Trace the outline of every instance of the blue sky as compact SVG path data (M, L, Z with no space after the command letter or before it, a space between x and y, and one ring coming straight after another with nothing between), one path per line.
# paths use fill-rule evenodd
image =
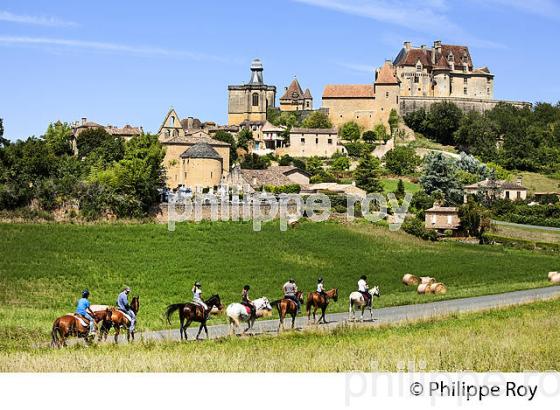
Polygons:
M365 83L373 81L373 69L388 58L394 58L406 40L420 46L441 39L444 43L469 45L475 66L488 65L496 76L495 97L501 99L557 102L560 98L560 80L542 81L556 78L560 59L558 48L560 33L560 0L475 0L463 1L441 0L327 0L117 1L77 2L73 0L2 0L0 8L0 118L4 118L5 136L11 139L43 134L49 122L60 120L70 122L85 116L99 123L117 125L142 125L146 131L156 131L169 107L173 106L182 117L192 116L225 124L227 116L227 85L249 81L249 63L255 56L263 60L265 82L276 85L280 93L296 74L302 86L311 88L316 108L320 104L322 89L327 83Z

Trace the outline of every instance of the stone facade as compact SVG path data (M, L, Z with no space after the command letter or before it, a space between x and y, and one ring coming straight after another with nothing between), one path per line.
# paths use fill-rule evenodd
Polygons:
M456 230L460 228L460 219L458 215L458 209L455 207L445 207L435 206L425 211L425 227L428 229L432 229L440 231L451 230Z
M280 96L280 111L296 111L313 110L313 99L310 90L307 88L304 92L302 89L296 77L289 86L285 88L285 92L281 98Z
M251 78L248 84L228 86L228 125L238 125L245 121L265 121L268 108L275 107L276 91L276 87L264 84L263 77L263 66L259 59L254 59L251 65Z
M521 180L519 180L515 183L502 180L493 180L487 179L474 184L463 186L464 194L464 202L466 203L469 195L483 195L489 198L497 199L496 198L511 200L512 201L523 200L527 199L528 189L521 184Z
M406 42L394 61L387 61L376 71L374 83L368 84L340 85L327 85L324 90L321 105L329 111L329 116L334 125L338 127L349 121L356 121L364 130L373 129L379 122L387 126L390 112L394 108L401 116L421 108L429 109L434 102L451 101L465 111L473 110L484 111L492 108L500 101L494 100L494 76L487 67L475 68L468 47L464 46L442 44L441 41L436 41L431 48L425 46L413 47L410 42ZM509 102L515 105L528 105L524 102Z
M282 149L276 149L277 155L282 155L287 154L293 157L310 157L314 156L323 157L330 157L339 150L342 153L346 152L344 146L338 144L338 135L336 129L319 129L297 128L292 128L289 137L290 142L288 146Z
M229 173L230 155L230 145L224 142L213 139L205 130L185 130L175 110L171 108L167 114L158 132L160 142L165 149L165 156L163 162L166 172L166 185L170 188L174 189L180 186L201 187L216 186ZM198 144L207 144L220 157L210 156L194 158L188 155L188 150Z

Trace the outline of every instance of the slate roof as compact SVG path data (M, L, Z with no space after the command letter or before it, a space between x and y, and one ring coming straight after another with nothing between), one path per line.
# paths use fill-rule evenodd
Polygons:
M210 159L216 159L221 160L222 158L212 146L207 143L203 142L199 142L190 147L186 150L179 156L182 158L189 158Z
M205 143L211 146L231 146L228 143L211 138L209 135L202 131L196 131L190 134L186 134L185 136L177 136L161 142L164 144L181 144L194 145L198 143Z
M441 63L442 56L449 67L448 61L449 55L452 54L453 58L453 62L456 67L463 67L463 57L465 57L468 66L472 71L473 64L468 47L461 45L455 45L441 44L441 50L438 54L433 48L418 48L402 49L394 61L394 65L403 66L415 66L419 60L423 66L431 68L435 66L432 64L432 53L436 53L434 61L438 62L435 65L437 68L444 67Z
M298 100L303 99L304 93L297 79L298 78L294 78L286 90L282 97L280 97L280 100ZM294 93L297 94L297 97L293 97Z

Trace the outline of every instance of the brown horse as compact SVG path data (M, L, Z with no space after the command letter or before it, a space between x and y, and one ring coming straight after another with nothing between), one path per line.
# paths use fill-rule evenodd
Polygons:
M295 320L297 313L297 305L295 301L291 299L285 297L282 299L271 302L271 306L276 306L279 314L280 321L278 331L284 330L284 320L287 314L290 314L292 318L292 330L295 325ZM296 297L302 305L303 303L303 292L299 291L296 293Z
M321 309L322 314L321 315L318 322L319 324L323 319L323 323L327 323L325 315L326 310L330 299L331 299L337 302L338 298L338 290L336 287L325 292L327 296L327 298L317 292L312 292L308 294L306 306L308 321L309 323L311 312L311 308L313 305L313 322L317 324L316 317L316 313L318 309Z
M192 322L199 322L200 326L196 338L198 340L203 328L205 331L207 340L208 338L208 330L206 324L209 314L213 307L217 307L221 311L223 308L219 295L214 295L204 302L208 307L208 311L204 311L203 307L194 303L182 303L169 305L166 310L166 315L168 323L171 324L170 319L171 315L176 311L179 311L180 325L180 332L181 340L183 340L183 335L185 340L187 340L187 329Z
M103 338L105 341L112 326L115 330L114 341L117 344L121 329L126 329L127 333L127 341L130 342L131 338L134 342L135 336L135 332L130 330L130 321L121 310L115 307L110 307L102 305L95 306L92 306L92 310L99 309L109 308L112 313L111 321L104 321L100 327L99 338L100 342ZM136 316L140 308L139 296L134 296L130 304L130 308Z
M53 324L51 334L52 339L51 344L52 347L67 347L66 339L71 336L75 336L79 338L84 338L87 344L91 343L92 339L89 333L89 324L86 318L82 319L87 323L87 326L82 325L81 321L77 318L75 314L68 314L61 317L57 318ZM112 312L110 309L105 309L97 312L93 312L93 316L95 323L104 322L111 322Z

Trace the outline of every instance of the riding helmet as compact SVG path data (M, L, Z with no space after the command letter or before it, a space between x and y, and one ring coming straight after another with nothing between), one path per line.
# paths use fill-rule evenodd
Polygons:
M83 290L82 295L83 298L88 298L90 294L89 290L88 289L84 289L86 290Z
M367 279L366 275L362 275L360 279L364 280L368 280Z
M249 285L245 285L243 288L243 289L248 291L249 289L250 291L250 286Z
M318 283L322 283L323 282L323 278L321 277L318 278Z
M197 281L198 282L195 282L194 286L197 287L201 287L201 283Z
M289 283L295 283L295 281L292 277L290 280L289 278Z

